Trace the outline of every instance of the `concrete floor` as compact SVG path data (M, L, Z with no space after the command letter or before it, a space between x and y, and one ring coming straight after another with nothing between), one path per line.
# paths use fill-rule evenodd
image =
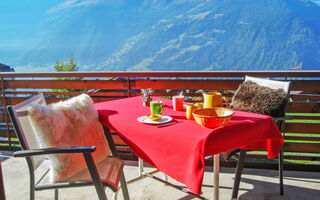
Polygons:
M289 171L284 172L285 193L284 197L279 195L279 188L277 175L277 171L271 170L249 169L245 169L240 186L239 199L248 200L298 200L319 200L320 196L320 173L301 172ZM18 200L29 199L29 176L26 161L22 158L10 158L1 161L3 170L5 187L7 200ZM182 192L164 185L164 184L149 178L147 178L138 182L128 185L129 193L132 200L166 200L177 199L182 200L197 199ZM85 200L98 199L93 186L91 187L85 187L59 190L59 199L69 200L73 199L80 200ZM221 168L220 181L220 199L223 200L231 199L232 184L233 184L234 169L230 168ZM208 168L205 173L203 184L203 196L209 199L213 199L213 189L212 185L213 179L212 169ZM136 162L126 162L125 171L126 179L129 180L138 174ZM54 199L54 190L36 192L36 199L41 200ZM112 199L112 193L108 189L107 193L108 199ZM122 195L120 191L118 199L122 199ZM158 176L163 178L163 174L159 173ZM171 179L168 179L174 183L178 183ZM146 170L152 170L150 167Z

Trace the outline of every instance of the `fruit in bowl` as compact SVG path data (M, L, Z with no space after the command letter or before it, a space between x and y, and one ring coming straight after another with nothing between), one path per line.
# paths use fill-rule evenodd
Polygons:
M151 114L146 116L148 117L148 118L153 121L159 121L160 120L162 116L158 114Z
M196 107L201 108L203 108L203 103L194 103L193 105Z
M195 121L200 125L209 128L215 128L217 127L226 125L230 120L234 112L231 110L226 108L220 107L215 107L211 108L208 108L198 109L194 111L193 110L193 115L195 119Z

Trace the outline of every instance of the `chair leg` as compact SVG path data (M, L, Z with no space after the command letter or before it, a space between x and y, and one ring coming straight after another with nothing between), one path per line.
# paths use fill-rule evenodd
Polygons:
M4 185L2 172L1 165L1 158L0 160L0 200L5 200L6 199L5 194L5 190Z
M30 157L27 157L26 159L28 166L30 177L29 175L30 187L30 200L34 200L35 198L35 179L33 165Z
M123 195L124 200L130 200L130 199L127 186L125 178L123 172L120 179L120 183Z
M281 197L284 193L283 177L283 155L284 151L283 153L283 148L281 148L278 161L279 161L279 175L280 191L280 192Z
M239 187L241 178L241 176L243 168L246 155L246 150L241 149L240 151L240 155L239 159L237 163L236 173L235 177L234 184L232 192L232 198L237 198L238 194Z
M284 147L282 147L279 154L278 159L279 164L278 162L279 167L278 165L279 171L279 179L280 193L281 197L284 193L284 189L283 178L283 163L284 151ZM278 128L282 134L284 138L285 134L284 131L283 131L285 127L283 126L285 125L284 121L280 120L281 121L277 121L277 124L276 122Z
M104 132L105 130L105 135L107 139L109 146L110 149L112 153L112 155L119 158L114 142L112 138L111 133L109 128L105 126L103 126ZM129 196L126 181L124 175L124 173L122 173L120 180L121 190L122 188L123 196L124 200L128 200L130 199Z
M58 189L55 189L55 200L58 200L59 194L58 193Z
M113 200L117 200L117 198L119 190L117 190L117 191L113 193Z
M32 175L30 175L30 200L34 200L35 198L35 191L34 180Z
M107 197L105 192L104 187L98 173L98 171L94 162L92 155L89 153L83 153L83 155L85 159L88 169L92 179L93 184L95 187L97 194L99 198L99 200L107 200Z
M33 187L31 185L30 192L30 200L34 200L35 198L35 191Z

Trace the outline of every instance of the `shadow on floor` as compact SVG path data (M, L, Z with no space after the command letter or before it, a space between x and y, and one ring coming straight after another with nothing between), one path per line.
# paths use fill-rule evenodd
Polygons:
M276 199L295 200L299 199L318 200L319 198L320 190L307 188L306 187L305 182L301 187L288 185L285 184L284 189L284 196L280 196L279 193L279 184L275 183L270 183L260 180L255 180L246 178L242 178L241 181L243 183L247 183L252 185L254 189L249 189L244 193L240 195L239 196L239 200L263 200ZM241 189L241 182L240 184L240 191Z

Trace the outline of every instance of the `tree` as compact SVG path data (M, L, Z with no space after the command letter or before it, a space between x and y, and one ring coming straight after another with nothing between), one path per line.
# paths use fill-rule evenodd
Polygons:
M73 59L73 56L70 56L69 63L65 62L61 62L57 61L57 62L54 66L55 71L58 72L67 72L78 71L78 68L76 64Z
M70 56L69 62L63 62L57 61L57 63L53 66L56 72L71 72L78 71L78 67L79 68L75 62L74 63L73 56ZM84 90L78 89L52 89L53 92L84 92ZM81 80L82 78L61 77L57 77L54 79L59 80ZM69 96L63 95L57 95L57 97L67 97Z

